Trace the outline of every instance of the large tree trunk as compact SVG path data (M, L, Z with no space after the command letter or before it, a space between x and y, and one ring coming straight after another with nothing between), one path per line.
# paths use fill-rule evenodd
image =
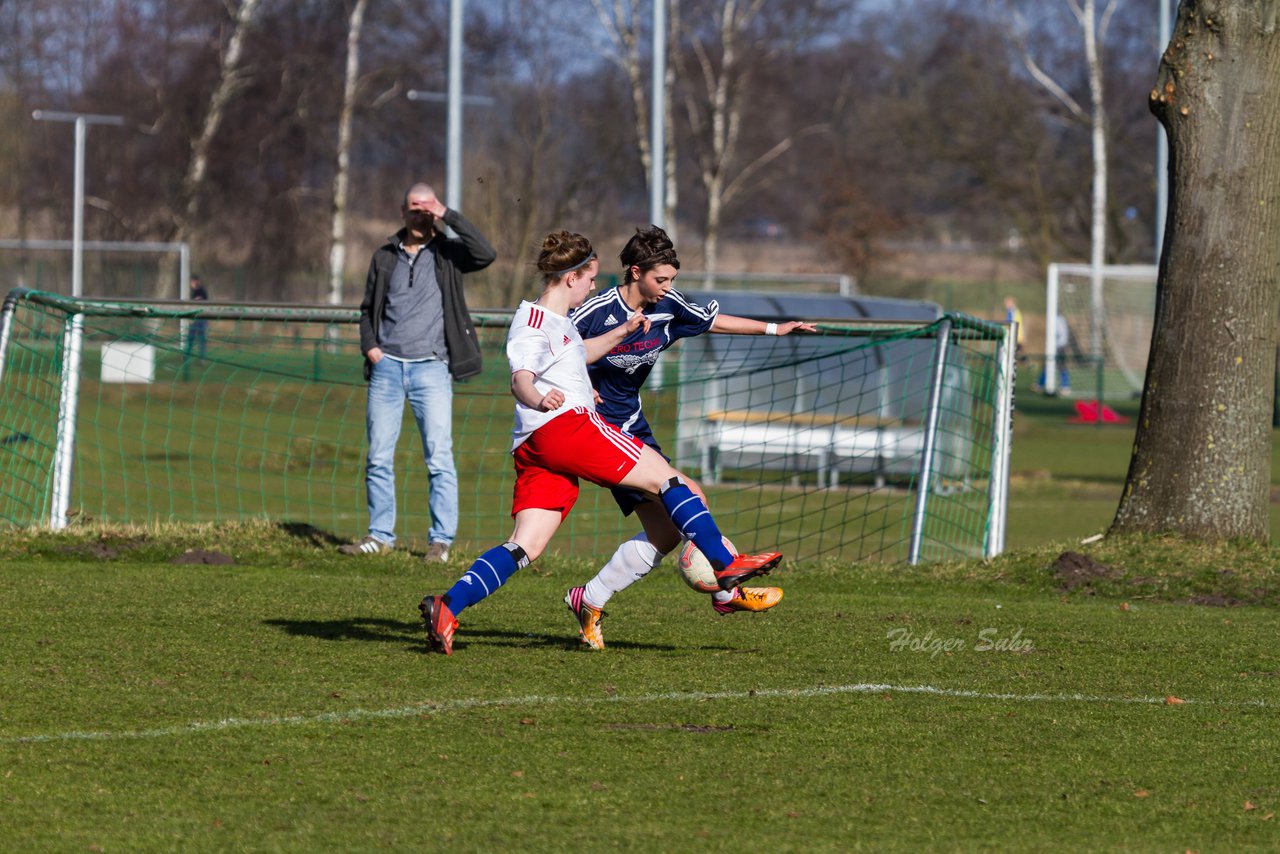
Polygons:
M1272 401L1276 319L1280 296L1280 37L1277 33L1280 0L1182 0L1175 34L1163 57L1151 107L1169 133L1171 196L1160 268L1152 346L1135 445L1126 484L1111 532L1174 532L1207 539L1244 538L1268 540Z

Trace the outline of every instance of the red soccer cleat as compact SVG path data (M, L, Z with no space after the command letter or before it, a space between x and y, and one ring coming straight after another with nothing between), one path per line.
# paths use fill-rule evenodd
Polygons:
M441 597L426 596L419 605L424 620L427 637L434 651L451 656L454 633L459 623Z
M722 590L731 590L745 581L758 575L766 574L779 565L783 557L781 553L769 552L751 555L737 555L732 563L723 569L715 572L715 576L718 584Z

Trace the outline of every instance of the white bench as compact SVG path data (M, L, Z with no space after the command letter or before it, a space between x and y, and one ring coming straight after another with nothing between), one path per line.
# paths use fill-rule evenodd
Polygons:
M923 426L874 418L847 418L820 414L784 415L746 411L715 411L705 414L699 444L704 479L711 484L720 481L725 459L757 458L756 465L793 471L816 471L819 487L837 487L840 471L875 473L877 485L883 485L885 475L891 473L913 473L918 466L923 447Z

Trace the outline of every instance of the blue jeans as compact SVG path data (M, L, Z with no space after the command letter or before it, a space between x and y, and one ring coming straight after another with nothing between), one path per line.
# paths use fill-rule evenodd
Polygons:
M404 403L407 398L413 411L422 440L424 460L429 474L429 508L432 519L428 540L452 544L456 536L459 511L457 475L452 453L451 421L452 399L452 381L446 364L440 361L402 362L385 356L373 366L368 389L366 423L369 446L366 467L367 500L370 517L369 534L388 545L395 543L396 501L394 466L394 455L402 424Z

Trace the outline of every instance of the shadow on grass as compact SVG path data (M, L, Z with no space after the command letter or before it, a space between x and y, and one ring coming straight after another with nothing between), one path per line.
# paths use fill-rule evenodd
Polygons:
M391 642L400 643L411 640L424 651L430 651L420 622L368 617L354 617L346 619L319 621L273 619L263 621L264 625L280 628L288 635L336 641ZM520 647L538 646L571 650L582 646L579 639L572 635L547 635L516 631L463 627L455 637L454 650L462 650L469 646ZM665 644L609 640L607 644L608 649L674 652L678 647Z
M347 540L340 538L329 532L306 523L300 522L282 521L276 525L284 533L298 540L319 548L334 548L347 542Z
M477 628L472 630L462 626L455 638L454 649L460 649L473 644L479 646L502 646L513 647L537 645L570 649L585 648L576 635L544 635L525 632ZM614 640L606 638L606 649L623 649L657 651L674 651L676 647L668 645Z
M263 624L280 628L289 635L339 641L399 642L418 637L421 632L421 622L371 618L354 617L347 619L320 621L294 620L265 620Z

